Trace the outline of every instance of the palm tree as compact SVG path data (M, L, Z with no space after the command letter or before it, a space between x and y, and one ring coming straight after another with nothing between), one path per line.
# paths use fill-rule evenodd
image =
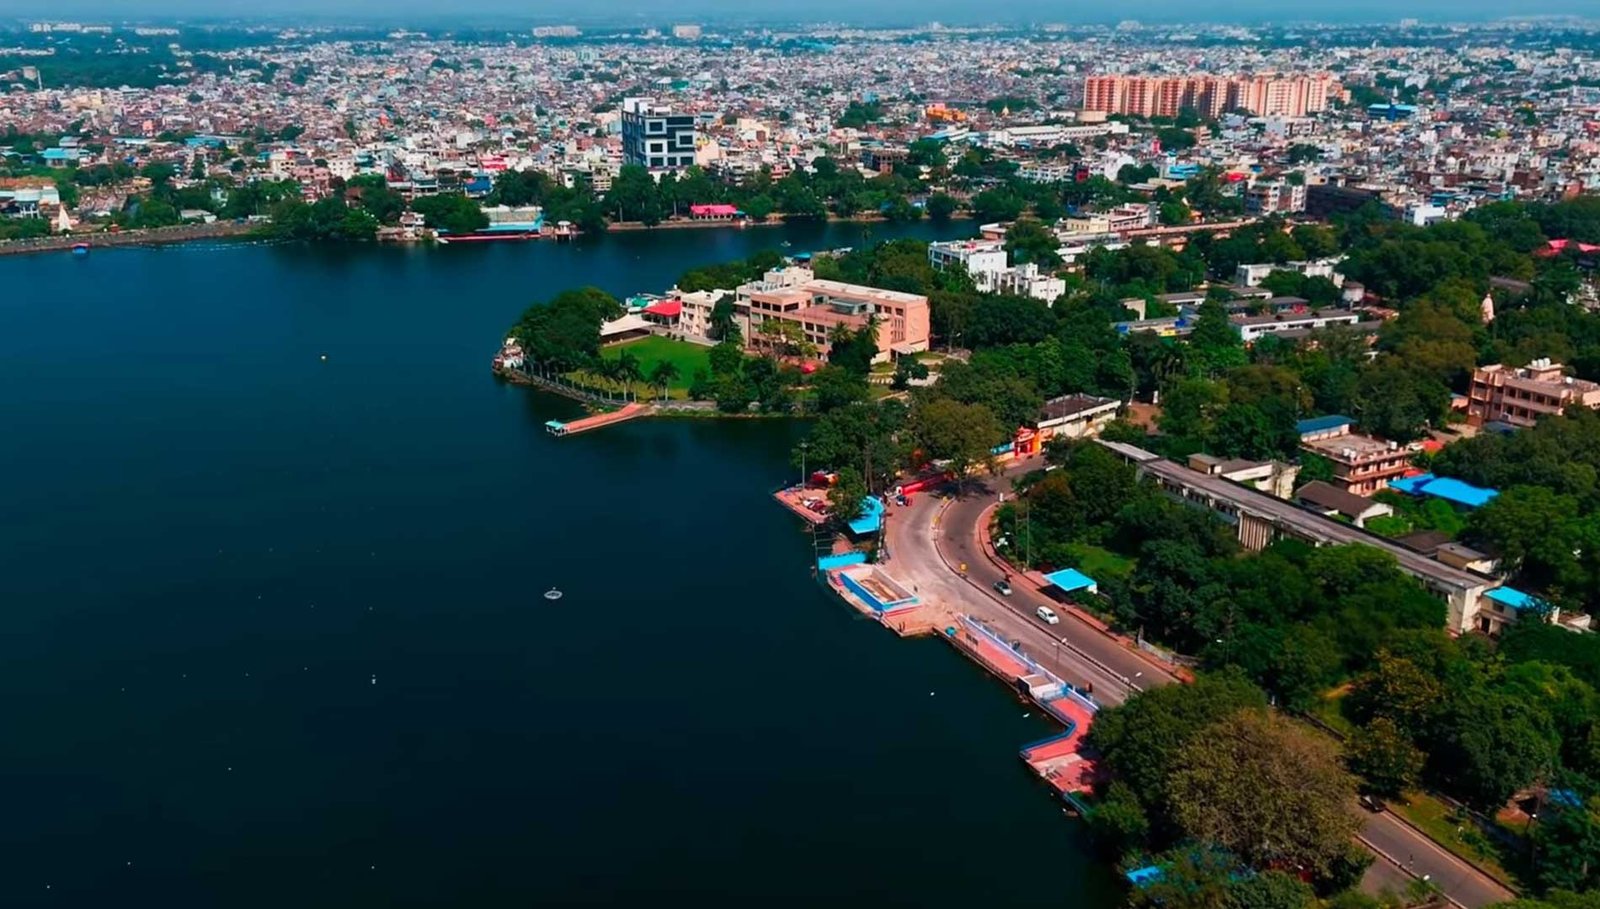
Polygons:
M625 396L631 393L633 383L643 381L644 375L638 358L630 352L624 350L615 362L614 373L613 377L624 384Z
M662 402L666 399L668 386L682 375L677 365L670 361L664 360L655 364L650 373L649 380L651 384L658 388Z

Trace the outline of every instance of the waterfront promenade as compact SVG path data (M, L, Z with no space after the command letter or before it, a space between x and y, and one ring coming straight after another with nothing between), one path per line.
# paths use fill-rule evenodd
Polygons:
M100 231L91 233L65 234L22 240L0 241L0 256L70 250L74 246L81 243L87 244L90 248L118 246L153 246L202 240L245 236L256 230L261 225L229 221L217 221L207 224L187 224L168 227L114 232Z
M1182 673L1113 635L1097 620L1041 593L1035 580L1012 573L987 549L985 523L1001 491L1008 491L1012 479L1038 466L1038 461L1010 465L999 477L968 480L966 495L947 499L920 495L912 506L893 510L887 527L892 557L887 568L941 609L978 618L1007 640L1019 642L1019 651L1072 685L1094 684L1093 699L1104 706L1121 703L1134 691L1181 680ZM1445 899L1461 909L1475 909L1516 898L1509 889L1449 852L1392 812L1360 813L1365 823L1357 839L1378 858L1363 881L1366 890L1398 889L1413 878L1424 878L1440 889ZM1048 605L1062 618L1058 625L1046 626L1033 615L1039 605ZM991 585L1009 573L1013 594L1002 598Z

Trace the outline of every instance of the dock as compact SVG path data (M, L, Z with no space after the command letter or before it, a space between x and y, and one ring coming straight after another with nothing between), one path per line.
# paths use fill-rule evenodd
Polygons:
M628 404L617 410L588 416L569 422L553 420L547 421L545 425L548 432L558 437L572 435L597 429L649 414L651 406L635 402Z

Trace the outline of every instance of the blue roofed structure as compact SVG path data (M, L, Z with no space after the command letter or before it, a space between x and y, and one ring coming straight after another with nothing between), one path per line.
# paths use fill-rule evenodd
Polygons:
M1300 436L1331 431L1355 423L1354 419L1347 416L1335 414L1301 420L1296 422L1296 431Z
M851 533L859 536L875 533L881 528L885 507L879 498L869 496L864 502L861 515L848 522L848 526Z
M1413 496L1438 498L1466 508L1478 508L1493 500L1499 494L1498 490L1478 487L1453 478L1439 477L1431 473L1424 474L1392 480L1388 485L1394 490Z
M1085 590L1092 594L1098 593L1098 586L1095 580L1073 568L1068 568L1048 574L1044 577L1049 583L1067 593Z
M1487 599L1513 610L1520 611L1529 608L1543 608L1544 601L1535 596L1513 588L1501 586L1490 590L1484 594Z

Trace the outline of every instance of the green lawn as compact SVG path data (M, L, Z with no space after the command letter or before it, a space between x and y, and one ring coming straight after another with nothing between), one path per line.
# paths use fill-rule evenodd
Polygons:
M1067 547L1072 556L1078 561L1078 570L1092 578L1100 579L1125 576L1132 573L1134 566L1133 561L1101 547L1083 543L1072 543Z
M674 390L685 390L692 384L694 373L699 370L709 370L709 347L669 339L658 336L648 337L604 348L600 354L607 359L617 359L624 350L638 358L643 373L647 379L657 363L664 361L673 362L677 367L679 375L669 387Z
M1439 800L1423 793L1410 793L1405 801L1390 803L1393 809L1422 830L1439 845L1465 859L1502 883L1514 889L1519 885L1505 867L1509 864L1515 864L1514 858L1503 853L1499 844L1478 832L1470 820L1453 819L1451 809Z

